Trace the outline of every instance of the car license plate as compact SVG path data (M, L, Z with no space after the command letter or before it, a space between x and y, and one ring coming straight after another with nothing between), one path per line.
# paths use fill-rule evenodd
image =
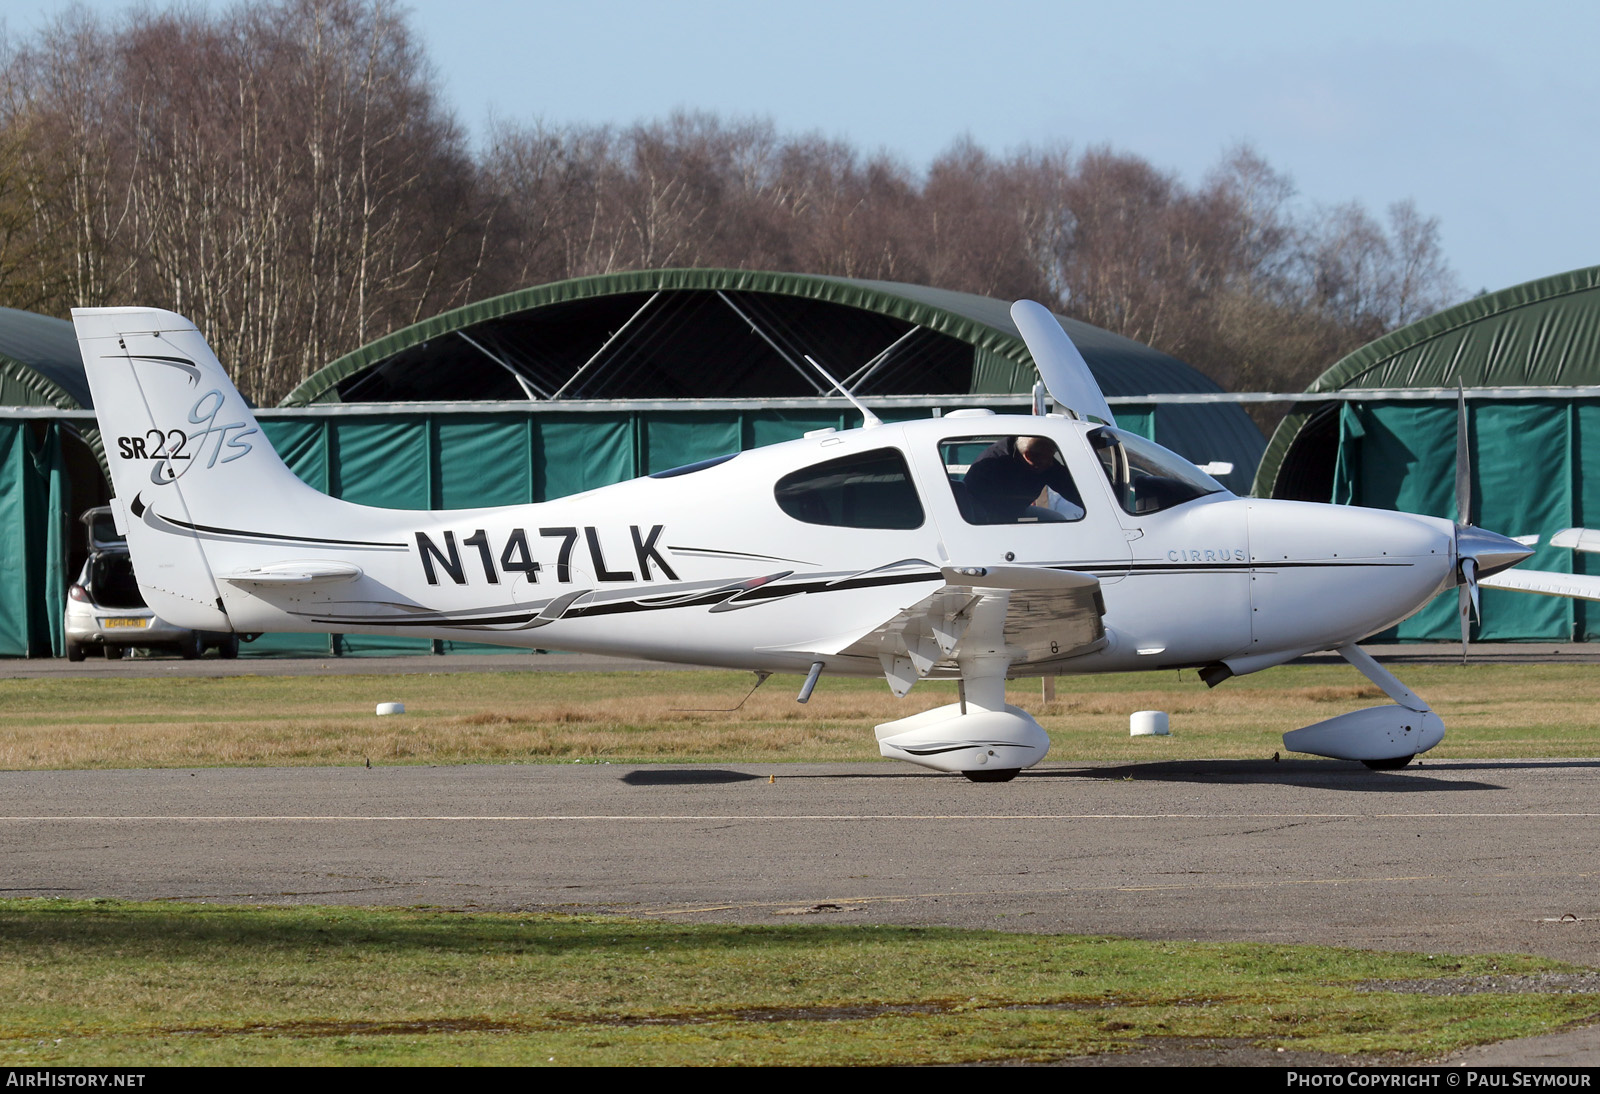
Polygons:
M106 618L103 626L108 629L115 628L145 628L149 621L145 618Z

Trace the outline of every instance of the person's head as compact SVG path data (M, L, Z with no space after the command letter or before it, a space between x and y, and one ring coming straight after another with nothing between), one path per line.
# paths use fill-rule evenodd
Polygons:
M1043 470L1051 465L1057 453L1057 445L1048 438L1036 436L1018 437L1016 451L1029 466L1037 470Z

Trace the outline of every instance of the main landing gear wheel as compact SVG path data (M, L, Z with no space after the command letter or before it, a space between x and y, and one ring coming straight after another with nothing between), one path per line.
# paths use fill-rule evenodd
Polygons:
M237 659L240 648L240 640L238 634L230 634L217 646L221 659Z
M1414 758L1414 754L1397 757L1362 761L1368 768L1377 771L1397 770L1406 767Z
M1011 769L986 769L970 770L962 772L966 778L973 782L988 783L1008 782L1020 774L1020 767Z

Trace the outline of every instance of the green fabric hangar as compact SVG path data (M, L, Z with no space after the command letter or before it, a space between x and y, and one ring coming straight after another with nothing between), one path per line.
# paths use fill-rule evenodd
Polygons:
M1336 398L1301 403L1276 430L1259 465L1254 488L1256 496L1336 502L1462 519L1454 502L1459 403L1465 404L1473 505L1469 523L1509 535L1543 537L1529 568L1581 573L1599 572L1592 557L1548 546L1549 535L1565 527L1600 523L1600 267L1590 267L1483 295L1385 336L1338 361L1307 389ZM1581 641L1600 637L1600 604L1485 589L1476 641ZM1441 597L1390 633L1399 640L1460 640L1454 592Z
M67 589L87 556L83 529L73 517L84 509L106 502L109 494L88 407L89 394L72 325L66 321L14 309L0 308L0 656L45 656L63 654L62 621Z
M417 509L536 503L730 452L799 437L806 430L859 425L859 415L803 361L814 357L886 420L923 417L968 405L1025 412L1038 374L1002 300L894 283L732 270L652 270L554 282L468 305L412 325L329 363L299 385L276 408L257 411L268 440L305 481L322 491L368 505ZM1220 394L1220 388L1184 363L1136 342L1063 318L1123 425L1201 463L1231 462L1236 470L1219 478L1241 492L1249 482L1266 440L1240 407L1226 403L1162 403L1151 394ZM49 534L63 542L77 532L75 514L104 500L104 479L63 473L52 494L47 439L19 440L40 421L86 452L97 442L73 342L77 388L20 430L21 412L0 407L0 453L20 445L16 460L0 465L0 506L26 497L38 518L24 531L4 522L7 560L30 542L41 560L52 558ZM0 656L61 654L61 599L81 556L58 590L39 578L6 571L0 613L29 623L0 629ZM263 635L242 654L450 651L456 644L370 636Z

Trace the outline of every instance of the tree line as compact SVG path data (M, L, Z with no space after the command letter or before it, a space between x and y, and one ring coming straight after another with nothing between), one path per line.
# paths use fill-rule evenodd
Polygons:
M1460 291L1440 247L1438 222L1402 201L1379 218L1355 202L1331 208L1299 204L1291 181L1247 145L1227 151L1197 185L1114 148L1026 148L999 156L963 136L923 170L835 139L779 132L770 121L685 112L624 126L502 120L476 151L440 98L424 50L401 10L387 0L253 0L224 12L140 9L108 21L79 10L0 52L0 304L65 316L70 307L134 303L171 308L195 320L250 399L270 405L322 364L392 330L474 299L556 279L642 268L713 265L913 282L1007 299L1024 297L1167 351L1237 390L1297 390L1346 351L1454 301Z

